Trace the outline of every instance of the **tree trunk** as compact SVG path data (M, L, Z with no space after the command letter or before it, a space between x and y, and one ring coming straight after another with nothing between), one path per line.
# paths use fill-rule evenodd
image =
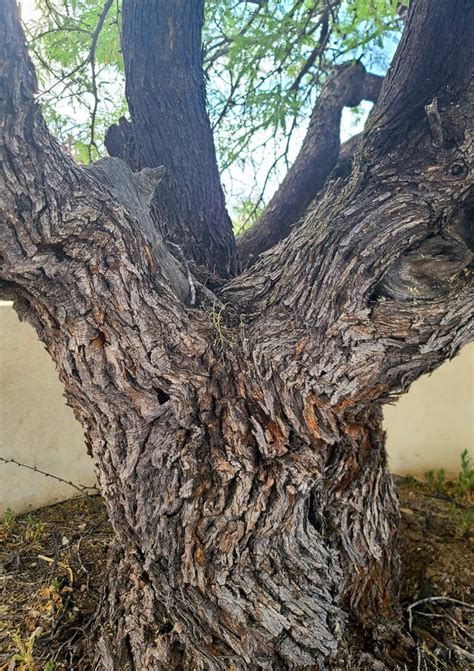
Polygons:
M157 164L135 173L119 158L110 158L84 169L65 156L46 129L34 97L34 76L24 45L14 0L4 0L0 7L1 174L0 289L3 295L12 297L19 315L32 323L56 363L68 399L84 429L115 536L98 652L104 669L335 669L403 668L410 642L403 634L398 601L397 502L386 466L381 406L456 352L472 336L472 184L468 172L473 150L467 133L472 124L467 58L458 46L466 44L473 18L464 0L418 0L411 5L407 28L348 181L331 185L294 230L244 273L226 282L236 267L234 244L219 246L220 288L213 293L192 274L188 260L210 259L201 246L191 258L167 243L166 226L192 226L182 207L170 216L169 193L161 210L159 196L171 188ZM401 100L414 90L397 82L408 69L423 85L422 100ZM428 75L454 51L456 67L443 68L439 80ZM189 168L190 194L206 188ZM440 16L450 20L451 31L445 35ZM439 52L433 61L428 47L433 41ZM186 11L193 5L182 0L174 5ZM213 225L203 214L199 226Z
M369 412L352 424L337 446L317 437L316 421L333 423L331 413L315 404L307 408L307 435L289 438L290 428L274 413L271 419L263 408L265 391L259 389L256 399L246 370L227 370L213 357L208 362L214 378L195 389L194 421L180 437L167 434L165 444L157 436L143 447L133 475L126 477L136 508L129 512L129 528L124 528L123 516L113 527L123 531L120 549L129 549L111 564L108 631L114 634L101 642L115 661L111 668L123 668L124 659L110 654L116 644L117 622L135 668L272 669L327 668L328 659L334 659L331 668L370 668L373 653L394 669L403 662L406 642L400 634L400 616L396 602L398 563L396 548L397 503L385 462L380 412ZM117 517L117 491L101 485L112 516ZM233 355L225 355L228 366Z

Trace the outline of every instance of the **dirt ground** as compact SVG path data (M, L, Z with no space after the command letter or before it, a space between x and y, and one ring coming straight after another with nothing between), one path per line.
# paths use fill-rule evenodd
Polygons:
M88 642L93 638L94 614L99 603L102 576L105 569L111 534L101 497L85 497L39 510L33 515L17 517L7 512L0 525L0 671L88 671L92 669L93 650ZM410 669L425 671L450 669L465 670L474 668L473 597L473 571L474 533L472 526L473 510L468 489L433 479L427 485L410 479L398 479L402 518L401 529L401 550L403 565L401 596L407 626L416 642L416 649Z

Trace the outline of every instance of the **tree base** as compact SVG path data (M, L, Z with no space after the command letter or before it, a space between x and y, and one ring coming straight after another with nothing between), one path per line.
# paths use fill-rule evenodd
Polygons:
M156 595L156 591L136 555L127 555L117 543L111 548L108 577L97 618L99 635L96 646L97 652L95 662L98 668L107 671L165 671L169 670L222 671L245 671L251 669L266 671L282 671L302 669L317 671L395 671L410 663L414 644L409 635L403 632L403 622L395 613L393 619L384 621L365 629L359 623L348 621L338 647L337 653L323 662L317 661L300 666L286 662L277 649L264 661L250 663L235 656L220 656L217 639L214 650L209 646L210 657L197 656L193 645L187 645L184 628L171 623L164 605Z

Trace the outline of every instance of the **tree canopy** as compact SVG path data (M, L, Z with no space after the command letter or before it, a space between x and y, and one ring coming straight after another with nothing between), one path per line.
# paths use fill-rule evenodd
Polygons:
M207 91L207 105L216 144L218 160L238 229L254 220L296 155L312 108L324 82L336 64L358 60L377 74L384 74L400 34L404 3L397 0L207 0L203 35L204 67ZM53 132L70 150L77 160L87 163L106 153L103 142L107 128L129 113L125 97L124 66L120 43L122 0L37 0L37 11L24 17L27 39L36 69L44 114Z

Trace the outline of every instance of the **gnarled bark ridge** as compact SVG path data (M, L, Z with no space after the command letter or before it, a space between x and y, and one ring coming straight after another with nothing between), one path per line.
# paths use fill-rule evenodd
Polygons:
M472 111L468 56L464 50L472 25L472 6L462 0L414 0L405 32L349 177L331 184L287 237L262 255L250 269L228 281L236 266L234 246L220 236L224 219L208 217L207 200L193 202L215 179L186 163L181 142L193 129L162 139L167 146L141 171L115 157L86 168L74 164L47 131L34 97L34 74L27 56L14 0L0 4L0 109L2 117L0 153L0 291L13 299L18 314L33 324L55 362L69 402L83 426L116 538L98 653L105 669L332 669L403 668L409 642L402 629L397 598L397 504L386 463L381 405L407 389L413 380L454 354L472 335ZM176 37L181 48L198 49L202 6L190 0L160 1L159 8L169 21L160 26L170 50ZM214 294L194 277L189 261L206 263L219 240L215 271L220 273L220 291ZM179 162L190 183L176 189L165 177L173 160ZM149 4L124 0L135 22L149 20ZM132 113L135 148L150 141L138 132L140 112ZM187 227L193 230L193 254L177 242ZM138 111L140 91L128 83L127 93ZM452 58L440 80L433 67ZM173 12L192 17L186 31ZM406 83L411 78L423 83L419 95ZM150 33L134 22L134 39ZM136 58L129 58L127 76L133 80ZM200 213L196 230L190 212L195 205ZM437 18L450 14L450 32ZM197 53L189 54L189 66L194 73ZM204 232L215 225L211 245Z

